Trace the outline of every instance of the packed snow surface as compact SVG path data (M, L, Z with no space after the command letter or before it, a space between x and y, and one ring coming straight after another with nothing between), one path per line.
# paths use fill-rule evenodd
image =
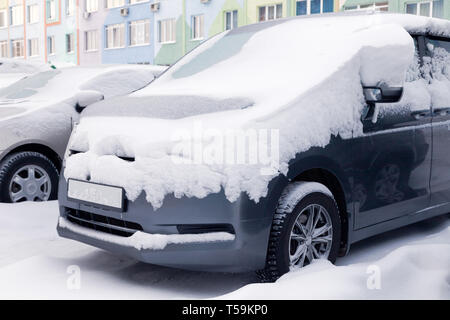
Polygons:
M305 268L286 275L273 284L256 284L257 280L253 273L237 274L194 272L141 263L121 255L117 255L74 241L58 237L55 228L58 218L58 205L56 201L44 203L0 204L0 299L184 299L188 298L273 299L333 298L348 299L392 299L433 298L450 299L450 215L442 216L383 234L352 245L349 255L338 259L335 267L325 261L319 261ZM379 282L375 281L377 273L380 275Z
M246 26L213 37L187 55L149 86L132 94L128 97L110 101L111 113L107 113L108 103L92 106L92 112L82 119L72 140L71 148L80 152L68 158L64 174L66 178L90 179L95 182L123 186L129 200L135 200L143 191L155 210L161 206L166 195L172 193L177 197L201 197L224 190L227 198L233 202L245 191L254 202L266 195L269 181L279 174L287 174L289 161L297 154L314 146L325 147L333 135L348 138L362 135L361 113L365 104L361 84L374 86L382 82L395 86L401 85L410 75L415 65L414 42L408 31L428 31L438 34L449 34L450 22L408 15L379 14L317 17L289 19ZM224 160L237 149L231 144L217 147L225 138L238 139L247 132L267 130L271 134L258 138L260 149L275 155L270 161L234 162ZM225 99L233 99L232 107L217 110ZM124 161L115 156L135 157L135 162ZM418 83L411 83L410 88L425 89ZM413 89L404 96L414 101ZM250 150L245 150L245 159L251 158ZM190 109L185 100L190 99ZM203 147L200 151L195 147L199 145Z

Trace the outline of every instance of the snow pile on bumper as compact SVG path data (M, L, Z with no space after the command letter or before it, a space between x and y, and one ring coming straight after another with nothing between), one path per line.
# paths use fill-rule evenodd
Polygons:
M72 223L60 216L58 224L58 228L67 229L78 234L83 235L98 240L110 243L127 247L132 247L138 250L163 250L167 245L174 244L182 245L183 244L192 244L233 241L235 239L235 235L225 232L215 232L200 234L171 234L167 235L163 234L151 234L139 231L135 232L131 237L122 237L85 228Z

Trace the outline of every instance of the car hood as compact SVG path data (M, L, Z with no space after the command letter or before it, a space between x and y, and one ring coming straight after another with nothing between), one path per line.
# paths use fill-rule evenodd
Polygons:
M164 96L130 96L121 96L98 102L87 107L83 113L83 117L93 117L97 116L110 117L133 117L163 119L178 119L205 114L234 110L247 109L253 105L253 101L247 98L235 98L217 99L204 96L172 96L168 95Z
M10 107L12 106L2 107L0 105L0 119L1 119L17 115L22 113L26 111L26 109L21 107Z

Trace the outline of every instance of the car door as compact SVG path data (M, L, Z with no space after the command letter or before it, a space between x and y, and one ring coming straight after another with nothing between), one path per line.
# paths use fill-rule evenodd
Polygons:
M431 146L432 142L431 125L431 110L429 101L417 99L418 90L426 91L426 82L423 78L420 65L419 41L424 41L422 37L415 38L416 54L408 71L402 98L398 103L382 104L376 105L379 111L376 121L369 117L363 119L363 136L354 140L354 149L355 169L353 187L353 194L355 201L355 229L361 228L397 218L422 210L429 206L430 196L429 182L431 166Z
M431 199L431 206L438 206L450 203L450 39L434 37L426 37L425 67L428 72L429 82L429 90L432 104L433 138L432 168L430 185L432 194Z

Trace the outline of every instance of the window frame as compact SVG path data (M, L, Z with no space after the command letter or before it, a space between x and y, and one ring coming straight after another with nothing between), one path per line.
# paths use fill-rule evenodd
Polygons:
M202 13L202 14L191 15L191 41L199 41L204 39L205 37L205 31L204 20L205 15ZM196 20L198 18L200 18L200 22L199 26L201 27L201 32L198 36L196 30L197 25Z
M9 56L8 44L8 40L1 40L0 43L0 57L3 58L8 58ZM5 50L5 54L4 56L2 52L3 50L3 45Z
M40 9L39 4L34 3L27 6L27 23L30 24L39 23L40 21ZM31 14L32 10L31 9L32 7L37 9L35 13L37 14L36 20L34 20L32 21L31 19L33 15Z
M0 14L4 14L4 26L0 25L0 29L3 29L8 27L8 10L6 9L1 9L0 12Z
M111 9L120 8L125 6L125 0L104 0L104 3L105 9ZM109 6L108 3L111 3L112 5L113 6ZM119 3L116 3L117 2Z
M66 33L65 36L65 53L68 54L73 54L75 51L75 34L73 33Z
M99 0L86 0L85 3L85 12L90 13L98 12L99 8ZM90 5L94 3L97 4L94 6Z
M142 19L138 20L134 20L129 22L128 25L128 34L129 38L128 45L131 47L141 46L145 46L150 45L151 41L151 32L150 19ZM143 42L132 44L132 26L136 27L141 24L144 24L144 42ZM145 39L145 28L147 28L148 39Z
M39 42L39 38L32 38L28 39L28 56L31 57L38 57L40 54ZM35 53L32 52L33 47L32 42L35 41L37 42L37 52Z
M84 39L85 37L84 44L84 52L88 53L91 52L97 52L99 49L99 34L98 29L92 29L90 30L86 30L84 33ZM88 34L90 34L91 33L95 33L94 40L95 38L95 47L94 49L90 49L88 48L89 40Z
M105 39L104 45L104 49L107 50L121 49L126 47L126 38L125 31L126 27L125 23L117 23L115 24L106 25L105 28L105 36L104 41ZM111 28L115 28L113 27L117 27L122 29L122 36L120 39L121 43L123 40L123 43L119 46L109 47L108 34L108 30ZM114 42L114 33L112 39Z
M406 2L404 6L404 13L418 16L421 16L420 11L421 6L425 4L429 4L430 6L430 12L428 16L422 16L424 17L429 17L431 18L435 16L433 16L434 10L433 11L434 0L426 0L428 1L412 2ZM408 5L415 5L416 7L416 13L414 14L405 12Z
M11 42L11 57L14 58L23 58L25 57L24 46L24 40L23 38L21 39L12 39ZM15 51L15 48L14 43L16 43L17 42L21 42L21 51L22 55L16 56L14 55Z
M163 19L158 21L158 43L163 44L171 44L176 43L176 18L166 18L168 19ZM163 42L162 31L162 23L165 23L170 22L172 31L171 33L170 31L171 36L173 36L173 40L164 40ZM164 32L166 30L167 26L165 26L164 28Z
M377 12L388 11L389 7L389 2L387 1L384 2L380 5L375 2L375 1L370 5L363 5L363 7L360 5L353 6L350 8L346 8L344 5L344 11L368 11L373 10ZM382 9L387 9L385 10L380 10Z
M232 30L238 27L239 27L239 10L237 9L233 9L235 10L225 10L224 13L224 31ZM231 28L229 29L227 29L227 15L230 14L231 20L230 24ZM234 13L236 12L236 17L234 17ZM236 25L236 26L233 25L237 24Z
M24 10L23 4L19 4L10 7L10 25L13 26L19 26L24 24L25 23ZM21 23L13 23L13 19L15 22L14 16L15 18L16 14L13 14L13 10L15 13L15 9L21 9L17 11L20 12Z
M281 2L277 3L269 4L262 5L257 7L257 19L258 23L263 22L276 20L284 18L283 17L283 3ZM269 7L273 7L274 9L274 19L268 19L269 13ZM260 14L260 10L261 8L265 8L264 20L262 20L260 19L261 15ZM278 19L277 15L278 11L276 7L281 6L281 15Z
M47 38L46 42L48 55L51 56L56 55L56 39L54 35L52 36L47 36Z

